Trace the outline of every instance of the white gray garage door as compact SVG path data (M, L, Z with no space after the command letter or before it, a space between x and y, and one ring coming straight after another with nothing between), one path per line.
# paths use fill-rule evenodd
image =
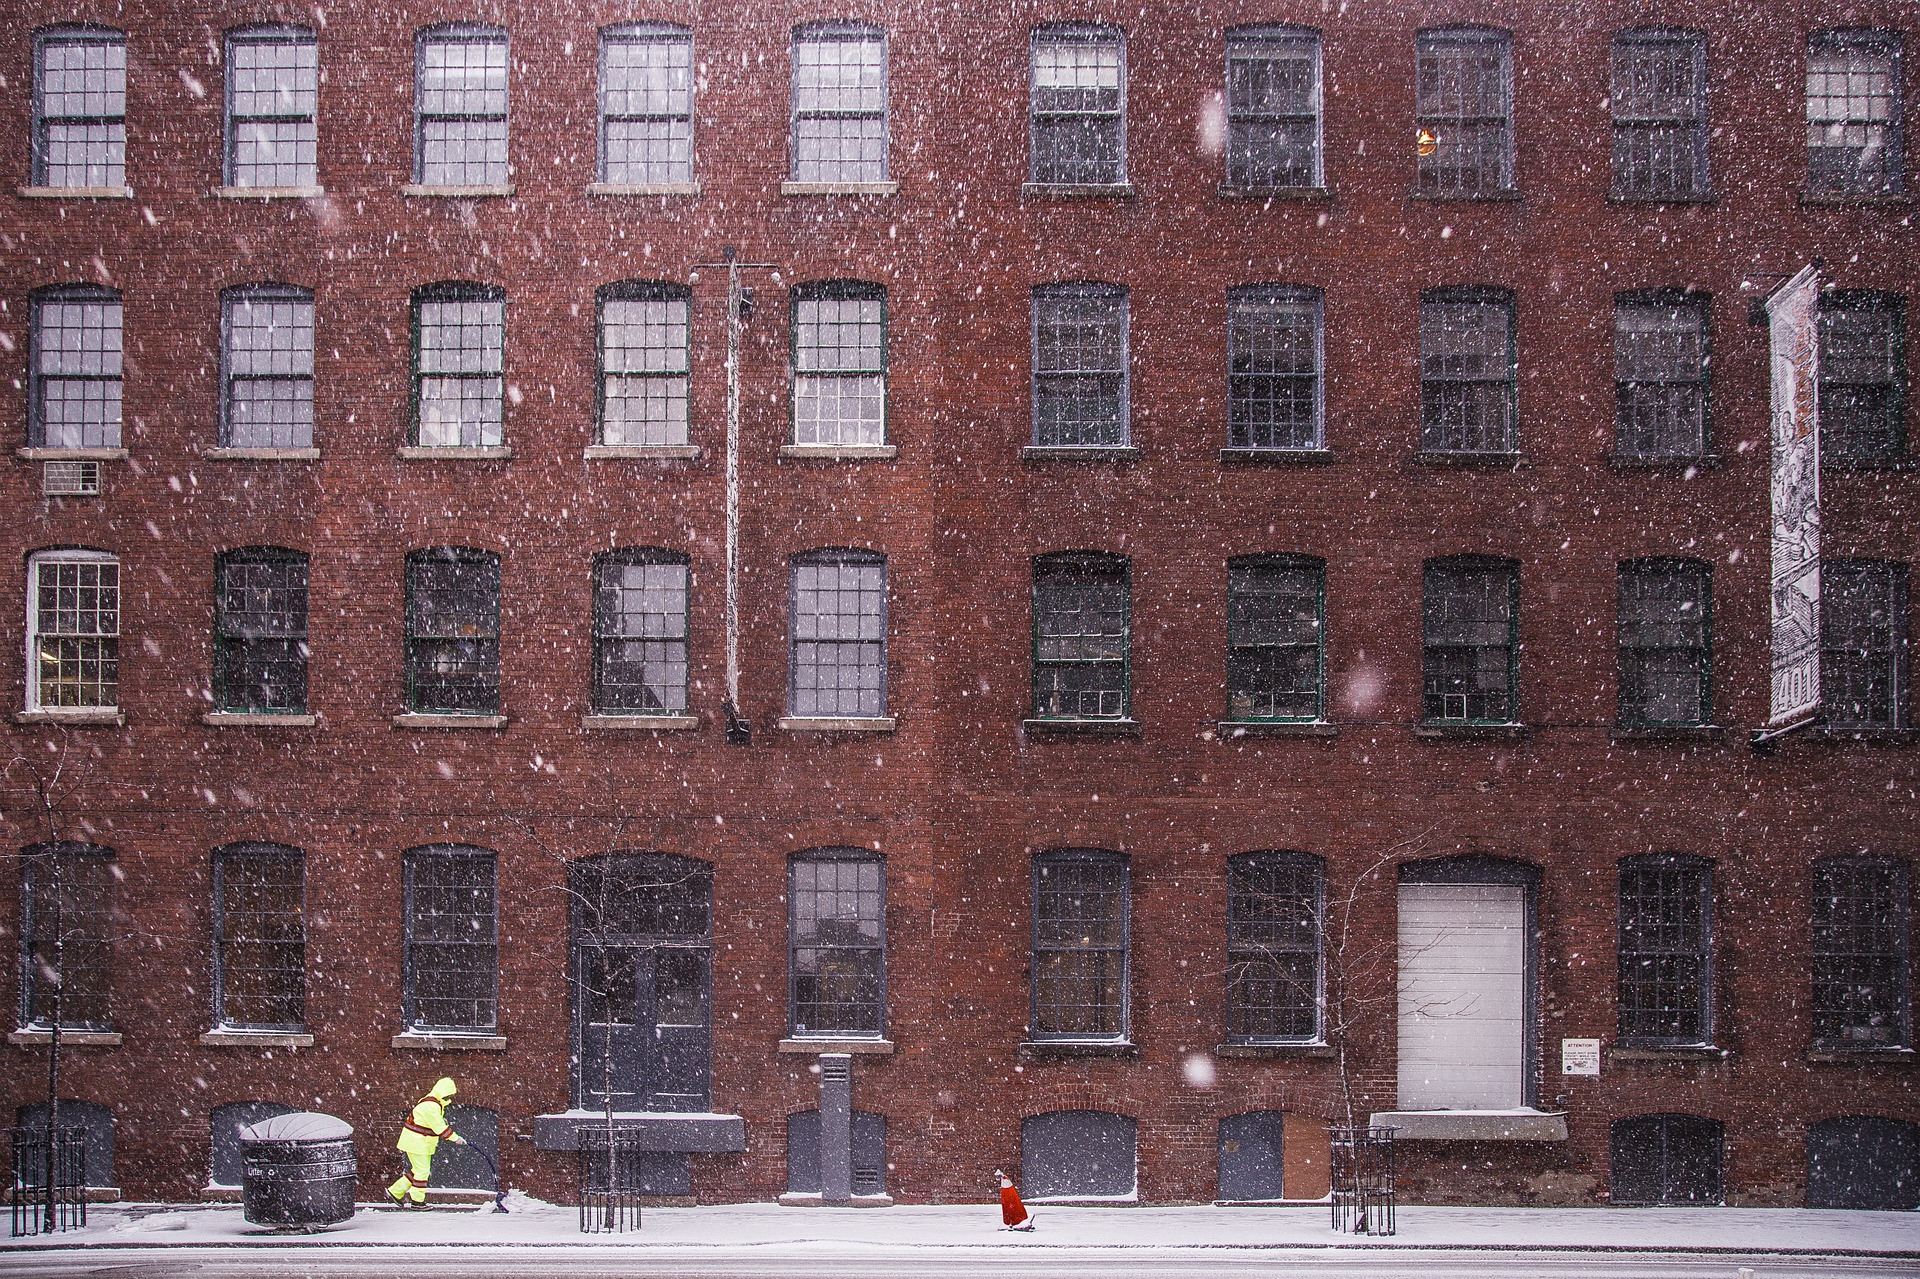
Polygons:
M1402 883L1399 896L1398 1077L1401 1110L1518 1108L1525 1103L1524 1050L1526 891L1521 885Z

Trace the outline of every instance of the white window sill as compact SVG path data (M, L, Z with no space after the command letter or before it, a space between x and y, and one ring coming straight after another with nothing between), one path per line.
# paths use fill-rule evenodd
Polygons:
M1392 1126L1398 1130L1395 1135L1398 1140L1551 1142L1567 1141L1568 1133L1565 1114L1522 1108L1489 1111L1453 1110L1374 1112L1368 1122L1374 1126Z
M320 459L320 450L315 447L257 447L218 446L204 450L202 456L209 460L236 461L311 461Z
M465 198L513 197L516 193L512 183L463 185L427 185L410 183L400 187L400 195L408 197Z
M685 445L618 445L597 444L586 446L582 455L586 460L613 459L696 460L702 456L701 447L689 444Z
M490 460L511 460L514 455L511 446L432 446L406 445L397 450L397 456L402 460L442 460L465 461Z
M890 196L896 194L899 188L898 181L882 180L883 181L816 182L782 181L779 192L783 196L842 195L871 195Z
M395 1049L434 1051L506 1051L507 1039L502 1035L480 1033L476 1034L417 1032L404 1032L392 1036L391 1047Z
M39 199L81 199L94 200L117 199L133 199L135 193L131 187L53 187L28 185L16 188L16 193L20 198Z
M1075 735L1079 734L1136 737L1140 735L1142 727L1140 722L1129 717L1108 719L1052 717L1026 719L1022 721L1022 729L1029 734L1058 735Z
M1214 732L1218 739L1223 741L1246 737L1303 737L1330 738L1339 736L1339 728L1336 724L1322 720L1259 720L1241 721L1227 720L1216 723Z
M1101 463L1110 462L1131 462L1138 459L1141 451L1136 447L1128 445L1098 446L1053 446L1031 445L1022 448L1021 454L1023 461L1034 462Z
M885 1039L784 1038L778 1042L778 1052L785 1054L892 1054L895 1050L894 1042Z
M702 193L698 181L681 183L637 183L633 184L593 182L586 187L586 193L590 196L696 196Z
M198 1042L203 1046L238 1047L262 1049L311 1047L315 1042L314 1036L307 1033L292 1032L258 1031L228 1028L214 1030L201 1035Z
M13 717L15 724L61 724L81 726L123 727L127 721L123 712L117 708L93 708L72 707L68 708L47 708L18 712Z
M1132 199L1136 194L1135 187L1129 182L1107 183L1063 183L1030 181L1022 184L1021 195L1027 198Z
M201 724L214 727L315 727L318 722L317 716L310 713L288 713L206 712L201 717Z
M836 460L891 460L897 456L898 448L893 445L849 445L787 444L779 447L778 456L785 459Z
M506 716L498 714L474 714L402 712L393 716L391 722L395 728L427 730L450 729L469 729L492 730L505 728L508 722Z
M700 717L688 714L646 715L589 714L582 716L581 724L584 729L596 730L665 731L683 731L697 729L701 723Z
M797 732L831 732L886 733L893 732L897 725L894 717L812 717L788 716L777 719L775 726L782 730Z
M126 460L130 452L124 447L69 447L27 446L15 450L16 457L30 461L65 460Z
M124 1039L119 1032L64 1030L60 1034L61 1046L98 1047L120 1047ZM9 1043L18 1046L40 1046L51 1045L53 1035L49 1030L23 1029L10 1032L7 1037Z
M238 200L307 199L324 197L326 193L324 186L313 185L309 186L266 187L220 186L212 189L211 193L215 199L231 199Z

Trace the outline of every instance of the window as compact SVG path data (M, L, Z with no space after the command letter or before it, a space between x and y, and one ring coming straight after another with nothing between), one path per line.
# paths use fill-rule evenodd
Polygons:
M1321 1040L1323 866L1321 859L1300 853L1260 852L1239 855L1228 860L1227 963L1227 1033L1230 1043L1316 1042Z
M1033 570L1034 656L1034 718L1039 719L1088 720L1127 720L1129 712L1130 565L1126 558L1097 552L1070 552L1037 557Z
M1434 724L1510 723L1517 721L1518 625L1518 562L1463 557L1428 562L1423 571L1423 719Z
M1137 1121L1130 1116L1095 1110L1060 1110L1031 1115L1021 1121L1019 1184L1026 1201L1044 1202L1050 1199L1126 1199L1137 1195Z
M1829 291L1821 295L1819 319L1818 392L1822 461L1841 465L1882 463L1899 459L1905 453L1906 371L1904 344L1904 298L1897 294L1860 291Z
M1323 349L1323 301L1319 289L1280 285L1248 285L1228 290L1228 447L1236 449L1314 450L1324 448L1322 373Z
M1815 193L1846 195L1894 194L1904 189L1901 41L1898 33L1886 31L1842 30L1816 32L1809 36L1807 82L1808 187Z
M1622 1045L1655 1048L1708 1046L1713 1040L1712 864L1700 858L1672 855L1647 855L1621 859L1618 878L1617 1031Z
M1420 306L1421 448L1431 453L1498 454L1518 451L1517 406L1517 364L1513 292L1502 289L1453 288L1423 290Z
M692 145L692 34L686 28L664 24L633 24L605 28L600 35L600 109L599 180L608 184L633 185L691 184L694 180Z
M238 844L217 850L213 859L214 923L213 1010L216 1027L256 1030L300 1031L305 1023L304 857L299 850L270 844Z
M120 625L120 575L117 557L84 549L40 552L31 558L28 627L28 710L116 708Z
M319 76L317 41L312 31L293 27L264 27L229 33L226 44L227 89L226 184L236 188L296 189L317 187L317 101Z
M1450 28L1421 31L1416 36L1416 113L1422 153L1418 158L1417 189L1423 195L1472 198L1508 194L1514 190L1511 34L1505 31L1482 28Z
M122 417L122 303L119 291L92 285L68 285L36 290L31 296L31 338L29 410L29 443L36 448L120 448Z
M40 32L36 37L32 171L32 185L55 188L112 189L126 187L125 163L126 37L121 31L91 27L57 27Z
M114 1168L115 1126L114 1110L106 1104L62 1098L59 1105L60 1128L82 1130L82 1178L87 1188L117 1189ZM23 1129L45 1129L48 1125L49 1107L43 1099L21 1106L16 1111L17 1125ZM45 1162L24 1161L27 1166L16 1165L16 1176L23 1187L45 1185Z
M795 28L792 46L791 179L804 183L880 183L888 179L887 44L884 31L864 24L822 23Z
M792 1033L798 1036L884 1037L885 1025L885 872L882 857L856 849L820 849L794 856L790 862L790 1000Z
M407 557L406 612L407 708L413 713L497 714L499 705L499 630L500 576L498 555L473 549L444 547L412 552Z
M1317 721L1324 712L1324 562L1301 556L1262 556L1237 557L1228 563L1227 629L1228 661L1228 718L1233 721Z
M1685 1114L1655 1114L1615 1120L1610 1126L1609 1199L1615 1205L1716 1205L1724 1202L1724 1126L1718 1121Z
M1125 61L1123 36L1119 28L1089 24L1062 24L1035 27L1031 36L1030 181L1037 184L1090 185L1119 185L1127 182L1125 128Z
M1690 32L1645 30L1618 33L1613 39L1610 101L1613 121L1612 194L1616 199L1642 200L1684 199L1709 195L1706 57L1704 37Z
M1906 726L1907 636L1906 565L1884 561L1836 560L1822 564L1821 627L1822 631L1821 676L1824 714L1829 725L1844 728L1900 728Z
M1827 1208L1910 1211L1920 1206L1920 1124L1877 1116L1851 1115L1817 1121L1809 1126L1807 1141L1806 1204L1811 1208Z
M416 290L413 297L414 359L413 394L414 444L426 447L500 447L503 442L504 398L504 289L454 281Z
M1619 567L1617 613L1618 655L1618 720L1628 726L1704 725L1711 722L1711 653L1710 640L1711 566L1703 561L1650 559L1622 562Z
M882 286L858 282L840 281L796 286L793 297L793 441L797 445L868 446L885 443L886 359L886 292Z
M1124 447L1129 443L1128 366L1128 293L1124 287L1100 283L1047 284L1033 289L1033 392L1034 444L1044 447Z
M502 186L508 182L508 38L502 29L481 25L456 24L424 30L417 36L415 182L428 187Z
M1130 921L1128 859L1122 854L1099 850L1071 849L1037 853L1033 861L1032 1036L1034 1040L1126 1041L1129 1030L1128 950Z
M20 1026L46 1030L57 1023L63 1030L112 1031L110 990L116 872L114 854L107 848L72 842L39 844L22 850L22 904L20 930Z
M496 1027L497 939L495 855L487 850L457 845L433 845L408 850L404 857L404 937L403 1018L407 1029L420 1031L487 1032Z
M878 553L856 550L813 551L793 557L791 569L791 615L790 714L796 717L883 718L886 714L886 558Z
M307 555L271 546L229 551L216 557L215 608L214 700L216 709L226 713L303 714L307 708L308 660L309 563Z
M1881 857L1824 858L1814 863L1812 877L1813 1040L1816 1047L1828 1049L1903 1049L1911 1046L1908 870L1904 863Z
M221 428L221 446L231 448L304 449L314 445L314 301L310 290L282 285L253 285L222 292L222 373L224 389Z
M688 618L689 568L686 556L653 548L604 552L594 560L594 711L604 714L684 714L688 706Z
M1321 124L1322 96L1320 32L1305 27L1243 27L1229 31L1226 40L1226 186L1234 189L1252 191L1320 188L1323 184Z
M1706 297L1678 292L1617 293L1614 305L1615 451L1621 458L1645 460L1698 459L1706 453L1708 414L1708 303Z
M654 445L683 446L689 442L689 292L684 286L655 282L625 281L601 287L596 294L598 315L600 444L611 446Z

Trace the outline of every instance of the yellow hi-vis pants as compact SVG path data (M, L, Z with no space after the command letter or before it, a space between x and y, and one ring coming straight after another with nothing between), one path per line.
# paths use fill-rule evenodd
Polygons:
M409 1160L409 1172L394 1181L387 1189L388 1196L398 1202L404 1195L418 1205L425 1202L425 1188L429 1180L432 1157L432 1151L411 1150L404 1152Z

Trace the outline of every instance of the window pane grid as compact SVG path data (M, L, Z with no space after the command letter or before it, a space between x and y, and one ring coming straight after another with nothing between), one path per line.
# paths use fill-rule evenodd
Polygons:
M119 448L122 420L122 303L115 297L65 297L55 295L38 298L33 305L35 357L33 369L34 443L47 448Z
M276 34L234 38L228 45L229 101L229 184L238 187L304 187L317 185L317 121L318 59L317 41L306 35Z
M1898 295L1825 296L1819 315L1819 395L1822 458L1842 462L1878 462L1898 459L1904 451L1905 386L1904 349L1904 302Z
M219 998L215 1016L219 1025L254 1028L297 1029L304 1025L304 954L303 866L299 853L229 850L221 854L216 870L219 887L216 945L218 949Z
M504 300L496 299L422 299L416 302L417 348L416 359L417 443L423 446L454 447L497 447L502 443L504 416Z
M791 714L802 717L881 717L885 715L885 615L886 569L884 562L824 558L796 563L793 570L791 686Z
M124 37L116 32L47 36L38 41L38 92L35 103L36 142L33 179L36 185L69 188L116 188L125 187L125 120L126 45Z
M497 941L494 860L490 853L415 852L407 858L408 889L407 950L409 984L410 1026L467 1030L491 1030L496 1024Z
M1435 139L1433 153L1418 157L1418 189L1428 194L1473 196L1512 190L1511 81L1510 38L1489 34L1419 35L1416 60L1416 111L1420 126Z
M28 971L25 979L23 1021L27 1027L46 1028L55 1024L57 1000L59 1024L66 1029L111 1030L110 998L115 878L113 860L101 850L71 845L40 846L25 851L24 946Z
M871 445L884 443L885 377L885 303L882 297L802 297L796 301L794 325L794 392L795 442L799 444Z
M1228 941L1227 1019L1229 1038L1240 1041L1316 1040L1320 1033L1321 885L1318 866L1302 858L1253 853L1228 861Z
M795 1034L841 1033L877 1036L884 1031L883 998L884 866L878 859L798 857L790 864L792 972L792 1023Z
M607 298L601 304L600 333L602 372L601 395L601 443L609 445L685 445L689 438L689 302L685 296L640 298Z
M1518 447L1515 423L1515 366L1512 304L1505 301L1422 301L1420 305L1420 349L1423 449L1440 452L1512 452Z
M499 185L508 181L507 138L508 82L507 41L496 36L429 36L421 42L418 97L419 163L418 181L425 185Z
M229 295L225 304L225 358L227 385L224 446L247 448L303 448L312 446L314 309L311 299L262 290Z
M1903 188L1902 158L1902 104L1900 96L1898 36L1876 32L1850 38L1844 35L1815 34L1808 49L1806 100L1810 187L1816 191L1843 194L1874 194L1898 192Z
M871 32L812 32L797 35L793 47L793 179L804 182L879 182L887 178L886 47L884 36Z
M1839 728L1899 728L1905 724L1906 641L1904 565L1869 561L1828 561L1822 568L1822 635L1821 674L1823 707L1829 723Z
M1660 858L1623 863L1619 878L1618 1030L1622 1040L1648 1044L1704 1043L1710 1040L1710 870L1705 867Z
M215 698L218 709L229 712L301 713L306 709L307 679L308 564L304 557L247 558L224 556L217 564L215 636Z
M1228 715L1231 720L1317 720L1323 711L1323 569L1319 566L1274 564L1230 565L1228 583Z
M1036 1038L1123 1038L1126 1033L1127 898L1126 865L1118 861L1047 858L1036 861L1034 899L1034 1034Z
M1034 291L1034 383L1035 443L1042 446L1121 447L1127 444L1127 296L1124 290L1073 288Z
M1695 35L1617 37L1612 47L1613 179L1615 194L1629 199L1705 195L1708 189L1704 42Z
M596 565L595 643L596 647L595 708L605 713L683 713L688 706L688 565L678 562L607 558Z
M1031 180L1038 183L1113 184L1125 182L1124 129L1124 66L1118 33L1041 32L1035 34L1032 52L1031 121Z
M496 556L486 555L473 558L410 557L408 566L407 635L410 708L416 712L497 713L499 698L499 564Z
M1703 304L1616 302L1614 313L1614 362L1616 386L1616 448L1622 456L1640 458L1695 458L1705 453L1707 368L1706 312Z
M1710 721L1710 654L1708 626L1710 571L1704 564L1638 564L1621 566L1618 585L1619 719L1629 725L1700 725Z
M1230 293L1228 311L1228 402L1229 448L1317 449L1324 445L1321 405L1321 310L1318 296L1296 296L1281 292L1247 289Z
M1267 32L1228 36L1226 76L1227 135L1226 180L1230 187L1252 190L1318 187L1321 183L1320 122L1321 100L1320 64L1321 46L1318 34Z
M119 621L119 567L116 562L100 560L41 560L36 562L35 636L37 706L42 707L112 707L117 705L117 680Z
M603 35L601 63L601 181L618 184L692 183L692 35L680 32L648 32Z
M1514 685L1516 573L1508 567L1475 568L1429 565L1424 574L1423 611L1423 717L1430 722L1514 722L1516 715Z
M1816 862L1813 874L1812 932L1813 1039L1817 1046L1836 1048L1900 1048L1909 1044L1909 1021L1907 915L1908 887L1906 869L1896 862L1865 859L1835 859Z
M1124 719L1128 710L1128 575L1124 566L1043 563L1036 566L1034 584L1035 666L1035 718Z

